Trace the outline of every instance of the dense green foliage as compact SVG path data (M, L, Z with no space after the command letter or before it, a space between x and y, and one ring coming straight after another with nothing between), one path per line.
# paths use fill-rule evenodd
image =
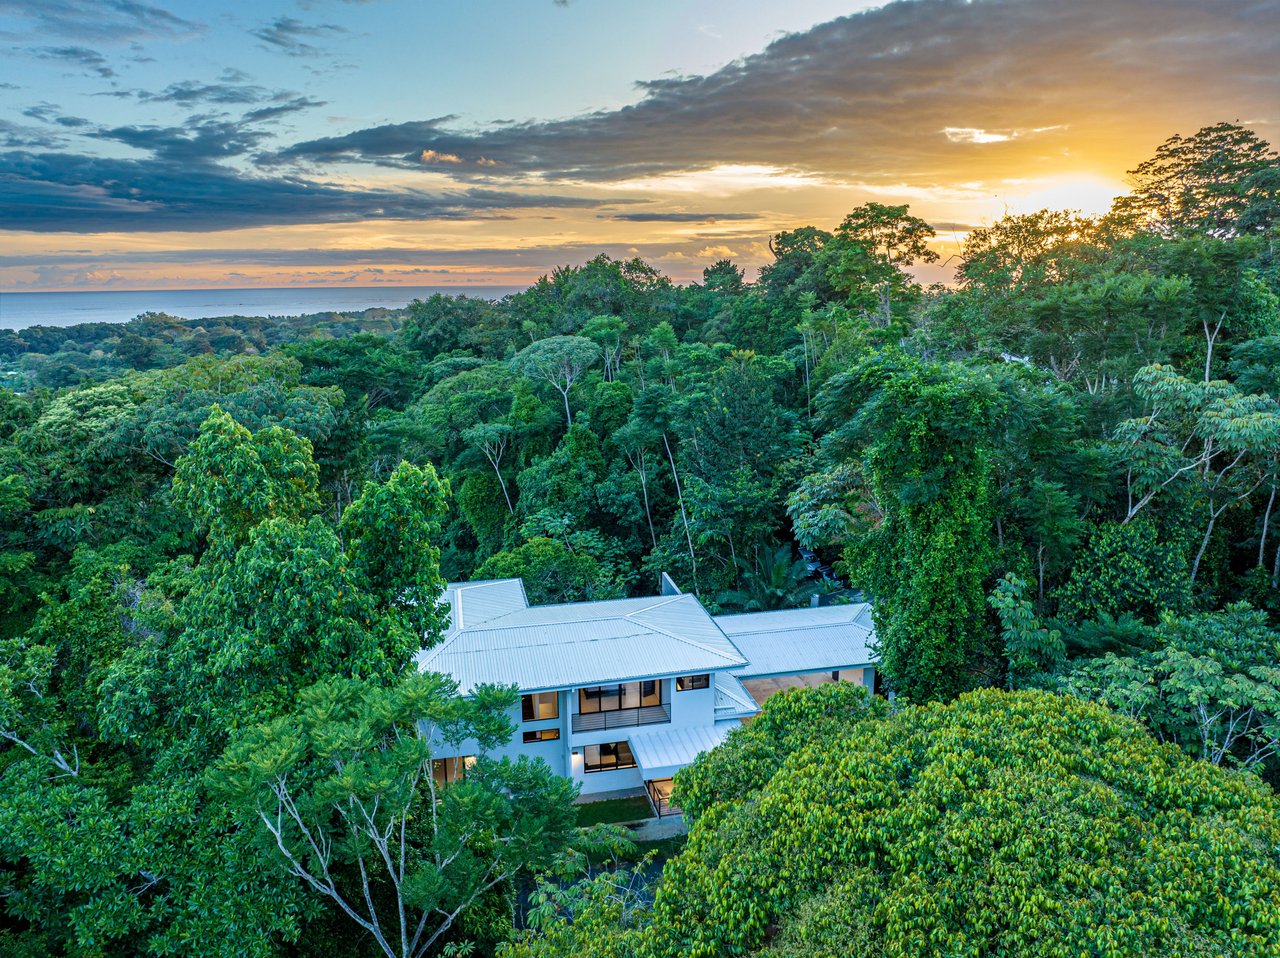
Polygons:
M401 312L373 307L356 314L327 313L293 317L251 317L233 316L202 320L187 320L160 313L145 313L126 323L85 323L68 326L36 326L18 330L0 330L0 375L19 387L60 387L117 376L123 371L168 368L203 355L255 355L293 343L301 354L321 354L343 348L338 343L348 336L366 350L374 340L395 332L404 320Z
M824 719L782 747L776 732L756 733L754 725L733 733L727 746L744 765L760 765L759 779L744 787L740 767L713 753L678 777L688 796L703 795L687 846L666 865L652 905L623 914L616 896L599 894L600 880L588 883L573 922L556 922L505 952L509 956L575 955L635 958L755 954L828 958L850 955L1191 956L1280 954L1280 868L1273 852L1280 835L1280 805L1267 787L1156 743L1137 723L1076 699L1037 692L978 691L951 702L870 719L856 706L834 716L824 704L796 702L822 692L799 689L769 700L762 721L786 724L816 710Z
M590 886L536 949L628 954L758 950L847 954L850 941L895 954L1050 953L1049 920L1115 930L1094 952L1191 953L1177 935L1194 925L1206 955L1272 948L1273 877L1253 849L1275 844L1275 806L1258 784L1279 775L1280 519L1280 163L1252 132L1221 124L1169 142L1135 172L1135 192L1102 218L1055 211L1007 217L967 235L952 288L921 288L909 267L933 260L932 230L905 207L865 203L832 225L780 232L755 281L726 259L679 286L640 261L599 256L496 302L438 295L393 315L186 322L150 315L120 326L43 328L0 334L7 388L0 399L0 952L25 955L407 954L496 944L511 935L517 890L566 854L568 795L538 767L482 762L429 828L429 748L412 736L411 710L455 709L447 681L409 682L415 654L443 625L435 600L446 580L520 575L535 603L649 594L664 571L714 612L787 608L843 584L874 599L882 677L903 703L952 702L897 715L846 686L778 699L764 717L679 779L698 836L664 878L654 913L636 875ZM340 810L377 803L373 831L403 824L404 866L370 876L370 835L347 831ZM464 718L498 741L496 689ZM975 852L993 837L1010 856L1008 876ZM1051 825L1040 861L1026 842L1036 813ZM974 882L976 907L959 908L958 875ZM361 775L332 775L334 756L350 756ZM270 837L271 806L298 814ZM1191 896L1175 909L1167 889L1185 877ZM304 824L326 840L299 858ZM1006 892L1024 905L989 915ZM619 921L652 929L618 937Z

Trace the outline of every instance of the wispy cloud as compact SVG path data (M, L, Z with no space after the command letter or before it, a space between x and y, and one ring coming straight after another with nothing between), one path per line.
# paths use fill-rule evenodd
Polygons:
M188 36L201 31L202 26L159 7L136 0L0 0L0 14L26 24L28 32L22 33L15 31L0 32L0 38L22 41L34 37L56 37L87 42L120 43L147 38Z
M746 212L729 212L725 213L709 212L630 212L624 213L607 214L607 218L621 221L641 223L685 223L756 220L762 218L762 214Z
M348 33L347 29L334 24L308 24L294 17L280 16L270 23L251 32L253 36L262 41L267 49L273 49L295 57L314 57L324 53L324 49L308 41L316 39L328 39Z
M28 52L41 59L59 61L78 66L103 78L113 78L116 74L104 56L96 50L81 46L47 46L31 48Z
M63 111L55 104L45 102L28 107L21 112L23 116L45 123L61 126L68 129L74 129L89 126L91 122L83 118L64 115Z

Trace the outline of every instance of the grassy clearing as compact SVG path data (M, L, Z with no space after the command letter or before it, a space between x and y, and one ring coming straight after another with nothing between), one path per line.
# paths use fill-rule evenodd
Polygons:
M647 819L654 815L647 796L635 796L581 804L577 806L578 824L584 827L599 824L613 824Z
M637 861L650 851L656 851L657 855L655 861L660 864L680 853L685 845L687 838L686 834L652 841L645 841L635 842L636 852L633 858Z

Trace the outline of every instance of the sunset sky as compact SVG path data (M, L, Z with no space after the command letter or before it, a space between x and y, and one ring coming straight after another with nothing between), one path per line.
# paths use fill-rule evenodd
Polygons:
M905 0L885 5L844 0L646 0L235 0L0 0L0 290L322 285L515 285L600 252L644 258L680 281L725 255L752 271L766 260L769 234L808 223L829 228L862 201L907 202L938 229L940 252L953 253L969 227L1045 206L1099 212L1125 187L1124 174L1169 135L1230 119L1280 142L1280 0Z

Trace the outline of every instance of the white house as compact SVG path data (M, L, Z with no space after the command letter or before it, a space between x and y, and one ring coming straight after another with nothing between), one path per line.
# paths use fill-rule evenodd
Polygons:
M667 809L672 775L718 744L778 686L841 677L871 683L874 678L870 609L866 604L711 617L693 595L682 593L664 577L664 594L651 597L530 607L520 579L449 584L443 597L450 610L450 625L441 643L418 654L419 668L452 675L464 696L480 684L517 685L521 704L512 710L513 740L495 755L542 757L557 773L574 778L585 795L646 789L660 814ZM473 742L452 749L437 742L436 776L441 783L462 776L477 750Z

